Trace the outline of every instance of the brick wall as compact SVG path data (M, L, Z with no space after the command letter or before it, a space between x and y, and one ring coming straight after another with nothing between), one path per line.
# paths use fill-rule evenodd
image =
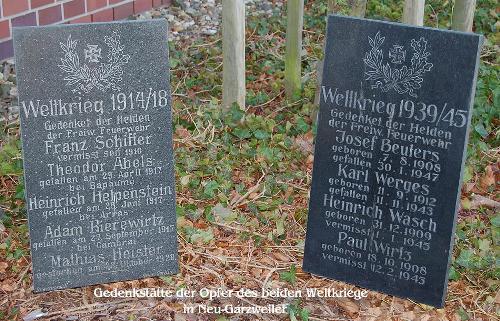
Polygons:
M0 0L0 61L4 60L13 56L12 32L12 28L18 26L39 26L63 23L80 23L103 22L124 19L133 14L140 13L149 10L154 7L170 5L171 0Z

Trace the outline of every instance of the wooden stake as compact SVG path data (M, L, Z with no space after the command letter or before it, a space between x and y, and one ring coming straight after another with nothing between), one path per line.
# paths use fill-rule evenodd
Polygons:
M348 3L351 9L351 15L358 17L364 17L366 13L366 8L367 0L348 0ZM324 59L318 62L317 71L317 77L318 85L316 91L315 99L314 104L319 106L320 102L320 95L321 85L323 73L324 63ZM336 0L329 0L328 3L329 9L329 13L333 13L336 5ZM325 52L326 42L326 38L323 51Z
M403 15L403 22L407 24L419 26L423 26L424 18L425 0L405 0Z
M287 13L287 27L286 44L285 67L285 89L288 98L292 98L294 94L301 90L301 63L302 41L304 7L304 0L288 0Z
M351 11L350 15L356 17L365 17L366 14L366 10L367 0L348 0L348 3L351 8Z
M245 81L245 5L244 0L223 0L222 19L223 41L223 108L229 108L235 101L241 108L245 109L245 98L246 94Z
M453 12L452 25L452 29L454 30L468 32L472 32L473 23L476 4L476 0L455 0L455 4Z
M335 9L336 4L336 0L328 0L328 7L329 13L333 13Z

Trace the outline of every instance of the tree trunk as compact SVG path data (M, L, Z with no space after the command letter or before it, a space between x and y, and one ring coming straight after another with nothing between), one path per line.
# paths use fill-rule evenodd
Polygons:
M246 94L245 83L245 5L244 0L223 0L222 20L223 42L223 108L229 108L235 101L241 108L245 109L245 98Z
M472 30L475 10L476 4L476 0L456 0L453 12L452 25L452 29L458 31L471 32Z
M301 63L302 41L304 6L304 0L288 0L287 13L287 27L286 44L285 67L285 89L288 98L292 98L295 94L301 90Z
M424 18L425 0L405 0L403 15L403 22L407 24L419 26L423 26Z

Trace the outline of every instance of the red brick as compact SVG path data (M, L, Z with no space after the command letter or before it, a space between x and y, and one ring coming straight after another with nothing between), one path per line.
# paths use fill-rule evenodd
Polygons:
M166 6L170 6L172 2L172 0L162 0L162 4Z
M141 13L149 10L152 9L152 0L135 0L134 3L134 13Z
M109 3L110 5L120 3L126 0L109 0Z
M42 25L46 25L51 24L62 21L62 12L61 5L55 5L57 6L50 7L45 9L39 10L38 14L39 18L39 24Z
M11 36L9 20L5 20L0 22L0 39L8 38Z
M63 4L64 8L64 17L65 19L80 15L84 13L85 13L85 0L74 0Z
M13 41L11 40L8 41L0 43L0 60L2 60L13 57L14 53L13 46Z
M119 20L124 19L134 14L134 8L133 3L128 3L114 8L114 20Z
M98 12L92 15L92 21L95 22L106 22L113 21L114 16L113 9L107 9Z
M28 0L4 0L2 1L3 7L3 15L5 16L9 16L17 14L29 9L29 4Z
M158 7L162 6L162 0L153 0L153 7Z
M55 0L31 0L31 7L32 9L40 7L46 5L54 3Z
M96 10L104 7L107 6L107 0L87 0L87 10L88 12Z
M12 27L31 26L36 26L37 24L36 12L32 12L25 15L16 17L11 20L12 26Z
M70 21L70 24L74 24L87 23L91 23L92 21L92 17L93 16L89 15L87 16L86 16L76 19Z

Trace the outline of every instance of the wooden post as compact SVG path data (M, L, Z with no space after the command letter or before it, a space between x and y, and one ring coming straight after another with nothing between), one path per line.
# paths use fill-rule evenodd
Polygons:
M472 30L475 10L476 4L476 0L455 0L455 3L453 11L452 24L452 29L458 31L471 32Z
M366 13L367 0L348 0L348 3L351 9L350 14L357 17L364 17ZM324 64L324 59L318 62L317 71L317 79L318 85L316 91L315 99L314 104L319 106L320 102L321 84L322 80ZM333 13L336 4L336 0L328 0L329 13ZM326 44L326 38L323 51L325 52Z
M335 9L336 4L336 0L328 0L328 9L329 13L333 13Z
M223 0L222 19L223 41L223 108L229 108L235 101L243 110L245 107L245 98L246 94L245 83L245 5L244 0Z
M424 18L425 0L405 0L403 15L403 22L407 24L419 26L423 26Z
M301 82L301 63L302 41L304 7L304 0L288 0L287 11L287 27L286 44L285 67L285 90L288 98L292 98L294 94L300 91L302 85Z
M351 16L360 17L365 17L366 13L366 10L367 0L348 0L348 3L351 8L351 12L350 14Z

